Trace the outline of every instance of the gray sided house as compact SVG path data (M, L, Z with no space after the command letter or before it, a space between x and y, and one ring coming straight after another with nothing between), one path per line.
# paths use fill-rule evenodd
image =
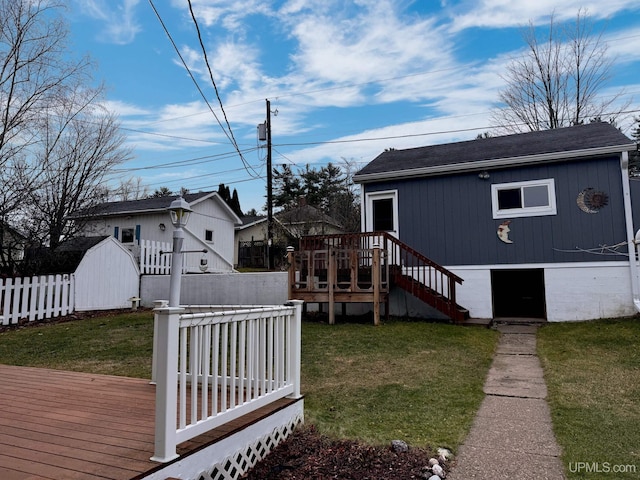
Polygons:
M634 224L634 199L636 222L640 220L640 188L630 185L628 165L629 153L637 146L616 128L606 123L592 123L567 128L384 152L356 174L355 180L362 185L362 231L388 231L413 248L457 274L464 280L457 293L457 301L476 318L515 317L534 317L556 322L633 315L640 300L634 244L635 233L640 223ZM628 245L633 253L630 261Z

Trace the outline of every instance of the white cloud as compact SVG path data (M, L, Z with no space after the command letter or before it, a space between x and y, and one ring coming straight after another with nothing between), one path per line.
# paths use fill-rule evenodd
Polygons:
M107 100L102 102L102 104L108 111L113 112L120 116L147 115L152 114L152 111L147 108L138 106L133 104L116 100Z
M224 134L218 126L214 117L203 102L196 101L184 104L168 104L157 110L145 109L137 110L130 106L125 115L121 113L120 118L122 125L125 129L128 139L127 143L139 149L157 151L177 150L189 148L217 145L228 143ZM216 113L220 119L221 115L218 110Z
M237 0L233 1L225 0L194 0L192 3L193 12L199 24L202 22L203 26L208 27L219 25L230 31L234 31L237 34L243 34L247 26L244 18L254 15L270 15L270 11L269 2L262 0ZM185 0L172 0L172 5L177 8L183 9L191 21L191 15L188 4Z
M297 70L310 78L331 83L345 83L360 84L383 78L395 77L416 70L416 66L423 65L437 68L449 61L451 47L448 40L442 37L432 18L401 18L391 2L383 1L363 6L352 17L350 11L344 12L344 18L334 14L320 15L315 11L288 19L287 23L291 25L291 34L299 44L292 58Z
M452 19L451 29L453 32L475 27L488 28L521 27L531 22L535 25L547 24L552 13L556 20L561 22L574 19L580 9L586 10L593 19L604 19L619 12L638 10L640 6L636 0L613 0L605 2L598 0L540 0L533 1L529 0L470 0L449 8Z
M488 112L470 115L463 119L456 116L442 117L398 124L375 129L371 129L358 134L336 138L334 142L303 149L287 154L287 157L297 164L302 165L309 163L331 161L342 158L365 162L372 160L386 148L393 148L402 149L458 141L470 140L487 129L488 121Z
M140 0L123 0L119 3L109 0L75 0L79 5L85 14L104 23L104 28L98 35L101 40L109 43L120 44L126 44L130 43L134 40L136 35L140 30L140 26L135 18L136 8Z

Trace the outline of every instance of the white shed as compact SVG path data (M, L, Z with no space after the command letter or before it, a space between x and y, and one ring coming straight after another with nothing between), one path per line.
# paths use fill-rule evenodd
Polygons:
M131 252L117 240L109 236L101 237L82 237L73 240L70 245L61 248L60 252L82 252L81 258L74 272L75 280L75 311L82 311L115 309L131 307L131 298L139 297L139 269Z

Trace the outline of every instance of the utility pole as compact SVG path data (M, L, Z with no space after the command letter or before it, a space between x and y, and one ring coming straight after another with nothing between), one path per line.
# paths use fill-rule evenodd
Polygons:
M271 119L270 102L267 98L266 103L266 123L267 145L267 157L266 161L267 167L267 246L268 268L270 271L274 268L273 261L273 209L272 186L272 152L271 129Z

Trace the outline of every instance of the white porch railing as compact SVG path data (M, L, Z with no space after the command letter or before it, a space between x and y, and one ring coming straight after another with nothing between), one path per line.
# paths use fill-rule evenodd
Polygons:
M22 318L31 321L66 315L74 311L74 276L70 274L9 278L0 281L0 324L5 325L17 324Z
M156 381L155 451L152 461L167 462L177 457L176 445L285 397L300 398L301 317L302 301L294 300L283 306L254 307L228 310L233 307L217 307L222 311L213 311L213 306L206 312L187 313L185 308L160 307L155 309L154 355L152 380Z

